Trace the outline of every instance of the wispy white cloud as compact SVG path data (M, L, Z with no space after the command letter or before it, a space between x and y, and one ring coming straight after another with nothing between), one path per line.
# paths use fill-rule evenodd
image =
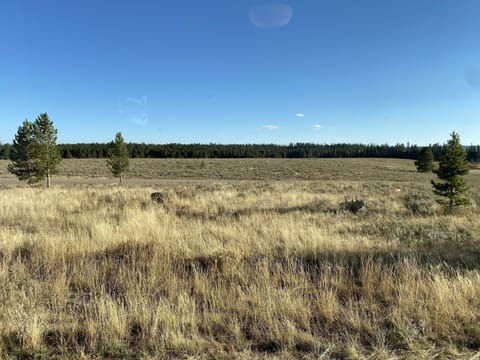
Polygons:
M126 102L133 103L139 105L147 105L148 103L148 97L146 96L141 96L137 98L133 97L130 97L126 99Z
M145 126L149 124L148 105L148 98L145 94L144 96L134 97L129 97L125 98L123 102L119 103L119 112L122 117L132 123L138 126Z
M319 124L315 124L311 127L315 130L318 130L322 128L323 127Z
M269 4L264 4L258 5L254 7L250 10L249 17L252 24L253 25L258 28L277 28L285 26L289 24L292 18L293 14L293 9L289 5L277 3L271 3Z
M143 113L139 115L141 116L135 117L134 116L131 120L133 123L139 126L144 126L148 125L149 121L149 117L148 114L144 113Z
M295 115L295 116L301 118L305 117L305 114L303 113L298 113L296 114Z
M279 126L273 125L265 125L263 126L259 129L266 130L270 130L268 131L275 130L279 129Z

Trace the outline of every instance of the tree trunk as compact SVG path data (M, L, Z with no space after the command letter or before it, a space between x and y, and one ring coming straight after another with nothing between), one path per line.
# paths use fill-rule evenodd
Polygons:
M120 185L122 182L122 175L121 173L119 177L120 181Z
M51 185L50 172L51 171L47 170L47 188L50 188Z

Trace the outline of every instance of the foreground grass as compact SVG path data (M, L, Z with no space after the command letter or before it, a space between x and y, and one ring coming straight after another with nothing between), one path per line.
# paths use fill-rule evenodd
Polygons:
M393 359L468 358L480 350L480 223L478 209L470 207L447 216L436 204L422 174L415 183L415 174L409 174L410 181L312 181L167 183L162 188L133 186L57 187L51 190L16 188L0 191L0 358L233 358L366 358ZM368 205L356 215L339 211L339 203L346 198L362 198ZM150 192L162 190L168 196L165 205L151 203ZM478 193L478 185L471 181L473 194Z

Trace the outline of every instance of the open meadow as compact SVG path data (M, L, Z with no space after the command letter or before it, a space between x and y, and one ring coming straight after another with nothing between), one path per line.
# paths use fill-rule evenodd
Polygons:
M416 173L413 161L392 159L133 159L125 183L120 185L109 174L103 159L63 160L59 176L52 179L53 189L29 188L6 173L6 161L0 161L0 358L10 359L118 359L197 358L251 359L270 358L295 359L472 359L480 350L480 170L474 170L466 177L472 204L447 215L437 203L429 182L436 175ZM356 215L344 209L340 203L357 198L366 204ZM164 204L152 202L149 195L157 190L165 194Z

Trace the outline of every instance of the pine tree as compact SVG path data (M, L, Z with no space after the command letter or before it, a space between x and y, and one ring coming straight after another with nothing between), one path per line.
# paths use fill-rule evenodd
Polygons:
M120 183L122 183L122 179L125 172L128 171L129 165L129 154L128 149L120 132L116 133L115 142L110 143L108 154L107 165L111 171L114 176L119 178Z
M34 137L33 124L26 119L21 126L19 126L11 147L10 156L11 162L7 168L9 172L17 176L19 180L25 181L29 184L33 184L37 181L34 176L35 171L34 168Z
M426 147L422 148L419 154L417 161L415 161L415 165L419 173L420 172L432 172L433 168L433 162L434 158L432 150L430 147Z
M57 169L61 159L60 153L56 145L57 137L57 130L54 128L53 123L49 118L47 112L39 115L33 124L34 138L35 140L34 145L35 165L36 177L39 179L46 179L47 183L47 188L49 188L51 184L51 175L57 173Z
M50 175L57 172L57 167L61 159L59 151L56 145L57 131L53 126L46 113L42 114L32 123L27 120L19 127L12 145L10 156L12 163L8 165L8 170L22 180L31 185L36 184L46 179L48 188L51 184Z
M468 204L468 198L464 195L468 188L463 177L469 172L469 165L466 159L467 153L461 145L458 133L453 132L450 139L443 149L438 169L434 171L443 182L436 182L432 180L433 190L436 195L445 197L449 200L438 200L439 203L443 204L447 204L450 210L457 206Z

